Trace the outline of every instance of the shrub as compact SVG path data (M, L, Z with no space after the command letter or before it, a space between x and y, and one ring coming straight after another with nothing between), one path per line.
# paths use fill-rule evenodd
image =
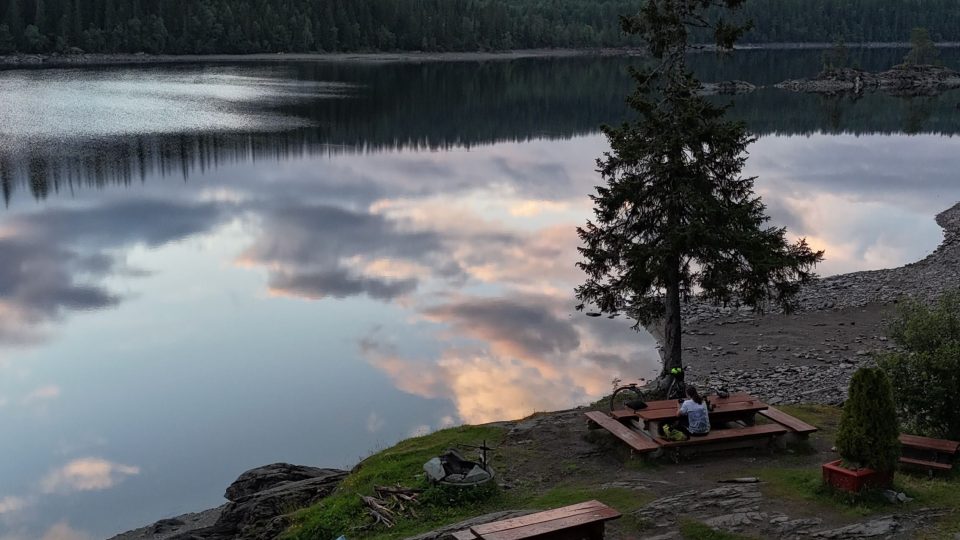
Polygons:
M898 413L905 428L913 433L956 440L960 438L960 290L943 295L935 306L928 306L912 300L901 304L898 317L890 324L889 334L902 350L882 356L878 362L891 379Z
M860 368L851 379L849 396L844 406L838 430L836 445L838 452L848 466L865 467L884 473L893 471L898 461L900 450L898 423L889 379L882 370L875 368Z

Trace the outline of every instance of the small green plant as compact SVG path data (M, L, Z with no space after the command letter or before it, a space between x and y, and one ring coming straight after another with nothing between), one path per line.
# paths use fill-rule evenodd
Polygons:
M878 368L862 368L854 374L850 384L849 396L844 406L838 430L836 448L848 468L859 468L866 467L882 473L892 472L896 467L900 453L899 430L890 382L886 374Z
M913 300L900 303L898 317L891 323L888 333L901 350L881 356L878 363L888 375L892 383L897 411L905 429L912 433L957 440L960 436L960 290L946 294L932 307Z

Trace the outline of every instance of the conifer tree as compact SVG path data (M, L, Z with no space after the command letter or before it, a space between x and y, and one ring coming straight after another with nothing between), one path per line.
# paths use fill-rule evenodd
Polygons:
M686 66L691 29L712 28L718 47L729 49L746 28L727 23L723 18L708 19L715 8L737 9L745 0L649 0L637 15L622 18L625 32L639 35L657 62L654 68L632 70L638 86L627 102L638 115L635 121L603 129L612 148L598 160L598 171L605 182L593 196L595 219L578 230L584 260L577 265L587 273L586 282L575 290L582 310L587 303L607 314L625 313L636 320L635 328L663 321L664 368L660 383L668 383L675 368L681 368L681 302L694 295L714 303L740 303L759 308L771 302L787 308L801 284L815 277L811 271L824 253L812 251L804 240L788 243L785 229L769 226L764 204L753 192L754 179L741 176L748 145L754 140L741 123L724 120L725 110L699 95L700 84Z
M854 375L850 384L848 399L845 403L838 429L836 444L837 451L849 467L866 467L885 473L894 471L900 455L899 429L890 380L882 369L876 368L861 368Z
M908 65L927 65L937 63L939 58L939 52L930 36L929 31L925 28L913 28L911 32L911 49L904 59L904 63Z

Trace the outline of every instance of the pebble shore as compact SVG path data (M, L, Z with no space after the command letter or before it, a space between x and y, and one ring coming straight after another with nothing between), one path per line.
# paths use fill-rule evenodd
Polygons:
M759 315L748 309L695 304L687 306L684 315L684 356L689 381L709 388L724 388L730 391L746 391L760 396L770 403L811 403L840 404L845 400L849 379L858 367L873 365L878 355L896 348L886 335L886 325L898 301L907 296L931 303L944 292L960 286L960 203L936 216L937 223L944 229L944 239L939 248L923 260L897 268L837 275L815 281L802 290L797 311L789 315L775 311Z

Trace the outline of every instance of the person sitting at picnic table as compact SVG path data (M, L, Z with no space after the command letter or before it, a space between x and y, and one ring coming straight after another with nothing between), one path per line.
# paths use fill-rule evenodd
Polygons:
M668 438L674 440L683 440L691 436L706 436L710 431L710 427L708 403L699 394L695 387L687 385L686 394L689 399L683 400L678 410L678 421L675 426L664 424L662 428L663 434Z

